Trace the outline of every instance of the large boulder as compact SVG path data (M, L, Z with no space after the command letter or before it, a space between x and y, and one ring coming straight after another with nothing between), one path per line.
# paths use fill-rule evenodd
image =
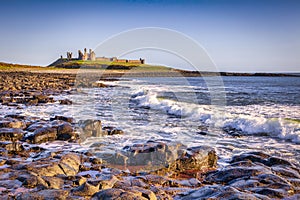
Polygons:
M71 154L67 154L63 155L59 163L59 165L63 171L64 171L65 175L69 176L73 176L77 174L79 170L79 168L81 164L81 159L78 155L74 153L69 153Z

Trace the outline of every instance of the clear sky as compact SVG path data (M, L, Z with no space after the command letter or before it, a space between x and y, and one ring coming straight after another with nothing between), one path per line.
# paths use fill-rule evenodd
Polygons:
M37 65L47 65L66 52L71 50L77 57L77 49L94 48L100 43L113 35L133 28L150 27L158 27L172 29L183 33L194 39L205 48L218 67L220 71L300 71L300 0L202 0L194 1L190 0L174 1L155 0L151 1L110 1L88 0L84 1L72 0L26 0L0 0L1 11L0 16L0 61L14 63ZM188 67L188 64L183 62L179 59L168 55L164 56L165 60L161 60L157 54L152 52L143 52L142 56L146 58L147 62L171 65L182 68Z

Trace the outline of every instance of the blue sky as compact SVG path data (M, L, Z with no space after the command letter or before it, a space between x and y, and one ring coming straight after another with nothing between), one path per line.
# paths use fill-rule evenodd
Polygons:
M12 0L8 1L0 0L1 5L0 20L1 27L0 34L0 61L36 65L47 65L67 51L72 51L77 56L77 49L90 48L96 48L98 44L115 34L131 29L145 27L158 27L172 29L183 33L192 38L204 47L217 66L220 71L300 71L300 1L294 0L231 0L165 1L161 0L151 1L103 1L89 0L85 1L71 0L57 0L47 1L30 0L24 1ZM145 51L127 56L132 57L138 56L146 58L147 62L170 65L182 68L189 68L188 64L178 58L162 53Z

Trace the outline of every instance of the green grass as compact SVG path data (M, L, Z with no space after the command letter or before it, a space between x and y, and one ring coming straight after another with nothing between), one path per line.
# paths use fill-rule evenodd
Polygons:
M300 123L300 119L286 118L284 119L287 121L293 122Z
M107 66L112 67L117 66L115 67L117 68L110 68L113 70L123 70L118 68L116 67L127 67L131 70L138 71L170 71L173 69L163 66L153 65L145 64L125 63L116 62L104 61L92 61L86 60L88 61L78 60L74 60L72 61L68 61L58 65L59 68L75 66L79 66L95 67L99 69L106 69L103 67ZM127 69L122 69L125 70L129 70Z

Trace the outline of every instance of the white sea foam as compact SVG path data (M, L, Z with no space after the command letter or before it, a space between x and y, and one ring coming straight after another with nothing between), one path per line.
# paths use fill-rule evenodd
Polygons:
M295 113L299 110L299 106L284 106L280 105L274 106L252 105L244 106L226 106L221 114L219 113L220 118L215 118L216 112L220 112L220 110L216 111L215 107L210 105L202 105L182 102L166 99L159 98L157 92L151 91L152 90L139 89L132 96L134 101L137 101L138 105L142 107L148 107L152 109L161 111L161 112L183 118L189 118L194 120L198 120L210 126L218 127L222 129L227 128L237 131L245 135L266 135L289 140L295 143L300 143L300 124L295 115L291 115L291 113ZM275 108L277 114L273 113ZM279 109L281 112L277 113ZM294 119L296 120L291 120L290 118Z

